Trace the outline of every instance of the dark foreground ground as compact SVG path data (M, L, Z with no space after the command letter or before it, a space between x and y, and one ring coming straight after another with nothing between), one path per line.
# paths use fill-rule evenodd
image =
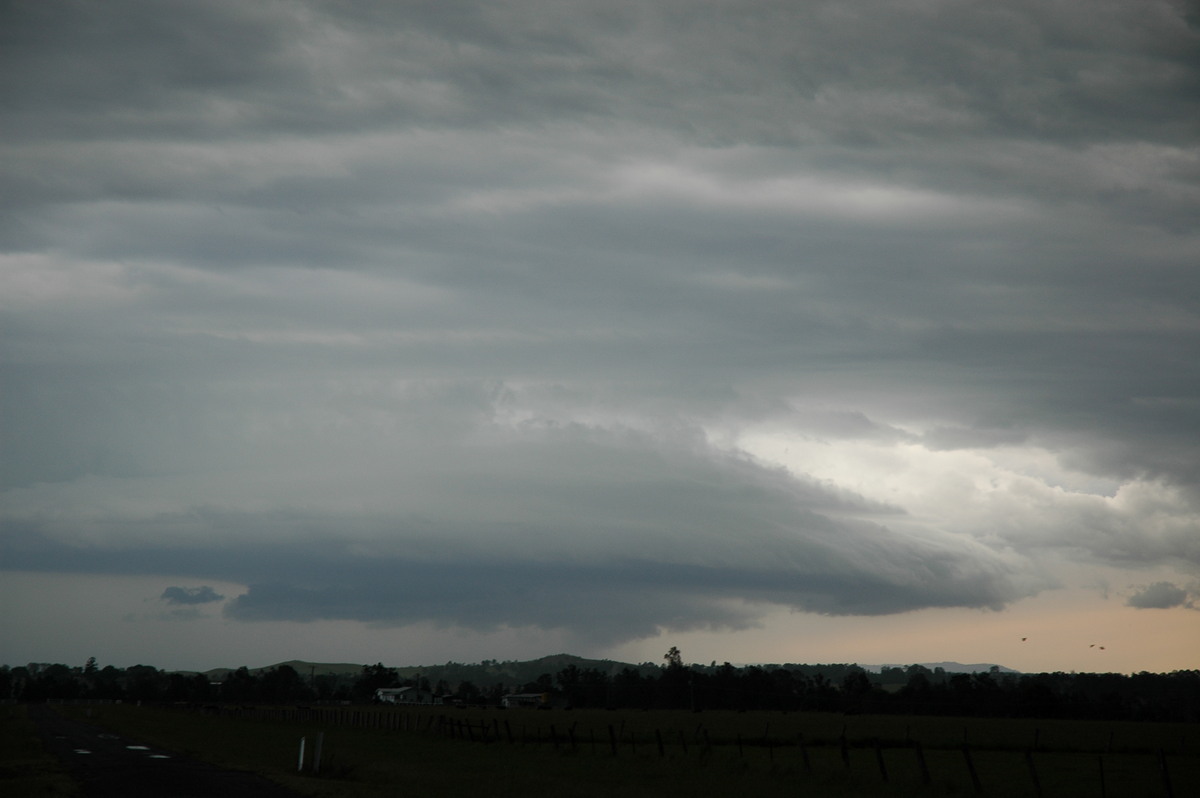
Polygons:
M63 762L72 778L80 784L84 798L151 796L161 798L296 798L297 794L255 774L221 769L133 740L127 739L82 722L63 717L45 705L29 705L27 714L39 731L48 752Z

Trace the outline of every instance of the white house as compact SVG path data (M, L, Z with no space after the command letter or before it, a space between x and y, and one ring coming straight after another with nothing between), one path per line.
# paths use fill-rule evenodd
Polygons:
M374 699L377 703L400 704L429 704L440 703L440 699L436 699L431 692L408 686L410 687L387 688L378 688L375 692Z

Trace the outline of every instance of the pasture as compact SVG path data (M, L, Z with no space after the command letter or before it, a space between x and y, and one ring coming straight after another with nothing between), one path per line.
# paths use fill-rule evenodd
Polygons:
M36 796L70 798L79 794L79 790L56 760L45 751L32 722L28 719L26 706L18 704L2 704L0 708L0 794L13 797Z
M408 794L426 796L529 796L721 796L738 793L759 796L958 796L1166 796L1172 798L1200 794L1200 726L1179 724L851 715L824 713L454 709L441 707L227 708L219 712L180 708L63 705L58 709L135 738L230 768L256 771L309 796L362 798ZM298 771L299 738L306 738L305 769ZM321 735L320 772L313 772L313 752Z

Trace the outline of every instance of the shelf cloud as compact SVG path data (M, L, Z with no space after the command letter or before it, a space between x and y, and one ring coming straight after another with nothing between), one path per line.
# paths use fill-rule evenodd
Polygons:
M1128 608L1186 608L1200 567L1200 320L1195 263L1200 247L1200 149L1196 135L1200 29L1186 2L834 3L723 2L382 4L312 0L283 5L115 1L98 11L55 0L0 10L0 177L7 188L0 202L0 568L15 574L162 580L145 598L217 612L229 626L324 622L469 633L514 629L561 632L585 654L677 632L722 634L769 625L775 612L855 619L981 608L989 618L1098 580L1139 585ZM40 659L32 632L6 654Z

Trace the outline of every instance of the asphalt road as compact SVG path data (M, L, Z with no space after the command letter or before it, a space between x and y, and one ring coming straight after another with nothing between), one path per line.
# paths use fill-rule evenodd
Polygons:
M64 763L72 777L81 784L83 795L87 798L150 796L157 798L294 798L298 795L256 774L225 770L129 739L124 738L85 723L65 718L44 705L32 705L28 707L29 718L37 725L48 751Z

